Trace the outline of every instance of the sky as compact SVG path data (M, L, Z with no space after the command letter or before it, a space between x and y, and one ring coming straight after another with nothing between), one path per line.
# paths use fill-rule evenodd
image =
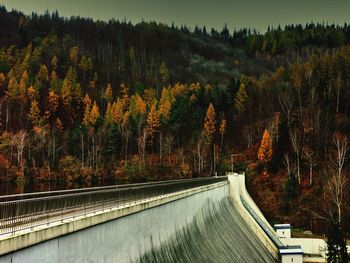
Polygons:
M34 11L42 13L46 10L53 11L57 10L61 16L83 16L95 19L108 20L112 18L130 21L133 23L137 23L141 21L153 21L165 23L171 25L172 21L177 25L187 25L192 29L197 25L201 27L205 25L209 29L213 27L218 30L222 29L226 22L230 30L239 29L245 27L254 28L264 33L269 25L276 27L280 24L282 26L293 23L321 22L343 24L350 21L350 0L96 0L0 0L0 3L4 5L9 11L13 8L28 14Z

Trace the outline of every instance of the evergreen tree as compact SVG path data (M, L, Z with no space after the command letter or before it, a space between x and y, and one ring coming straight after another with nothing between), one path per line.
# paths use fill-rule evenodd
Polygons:
M234 107L236 111L236 112L235 116L237 117L244 113L246 109L246 102L248 98L248 96L246 92L246 88L243 82L241 84L236 94L236 96L234 100Z
M347 253L346 240L344 236L344 231L341 226L338 222L338 220L330 220L330 223L328 227L327 238L327 246L328 250L327 255L327 262L334 263L345 263L349 262L350 259L348 254Z

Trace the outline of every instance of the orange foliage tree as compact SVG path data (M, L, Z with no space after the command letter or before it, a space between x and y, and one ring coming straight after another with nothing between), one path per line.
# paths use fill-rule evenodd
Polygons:
M263 135L258 153L258 157L259 161L265 164L266 164L271 160L273 152L272 147L272 143L271 141L269 132L265 128Z

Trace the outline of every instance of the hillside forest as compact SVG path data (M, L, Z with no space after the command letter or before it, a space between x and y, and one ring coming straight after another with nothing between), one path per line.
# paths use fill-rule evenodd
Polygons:
M222 30L160 24L153 22L142 22L134 25L125 20L96 21L81 17L63 18L56 12L26 16L18 11L0 7L0 180L2 185L11 184L45 182L61 182L65 184L100 182L137 182L206 176L223 175L228 171L246 172L250 192L271 222L287 222L298 228L325 235L325 225L330 221L338 223L346 234L350 229L349 193L350 71L350 26L329 24L290 25L285 27L270 28L263 34L251 28L230 32L225 24Z

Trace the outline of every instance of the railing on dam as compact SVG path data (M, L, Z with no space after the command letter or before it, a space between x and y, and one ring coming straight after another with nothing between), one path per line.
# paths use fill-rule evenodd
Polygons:
M0 235L51 223L104 210L127 205L143 200L194 188L219 182L226 181L228 177L209 177L205 178L200 178L177 180L149 183L133 184L70 190L46 192L4 196L0 197Z
M250 206L246 200L244 198L240 197L241 201L243 205L253 218L258 224L261 228L267 235L278 248L283 247L283 244L276 235L276 233L271 230L257 214Z

